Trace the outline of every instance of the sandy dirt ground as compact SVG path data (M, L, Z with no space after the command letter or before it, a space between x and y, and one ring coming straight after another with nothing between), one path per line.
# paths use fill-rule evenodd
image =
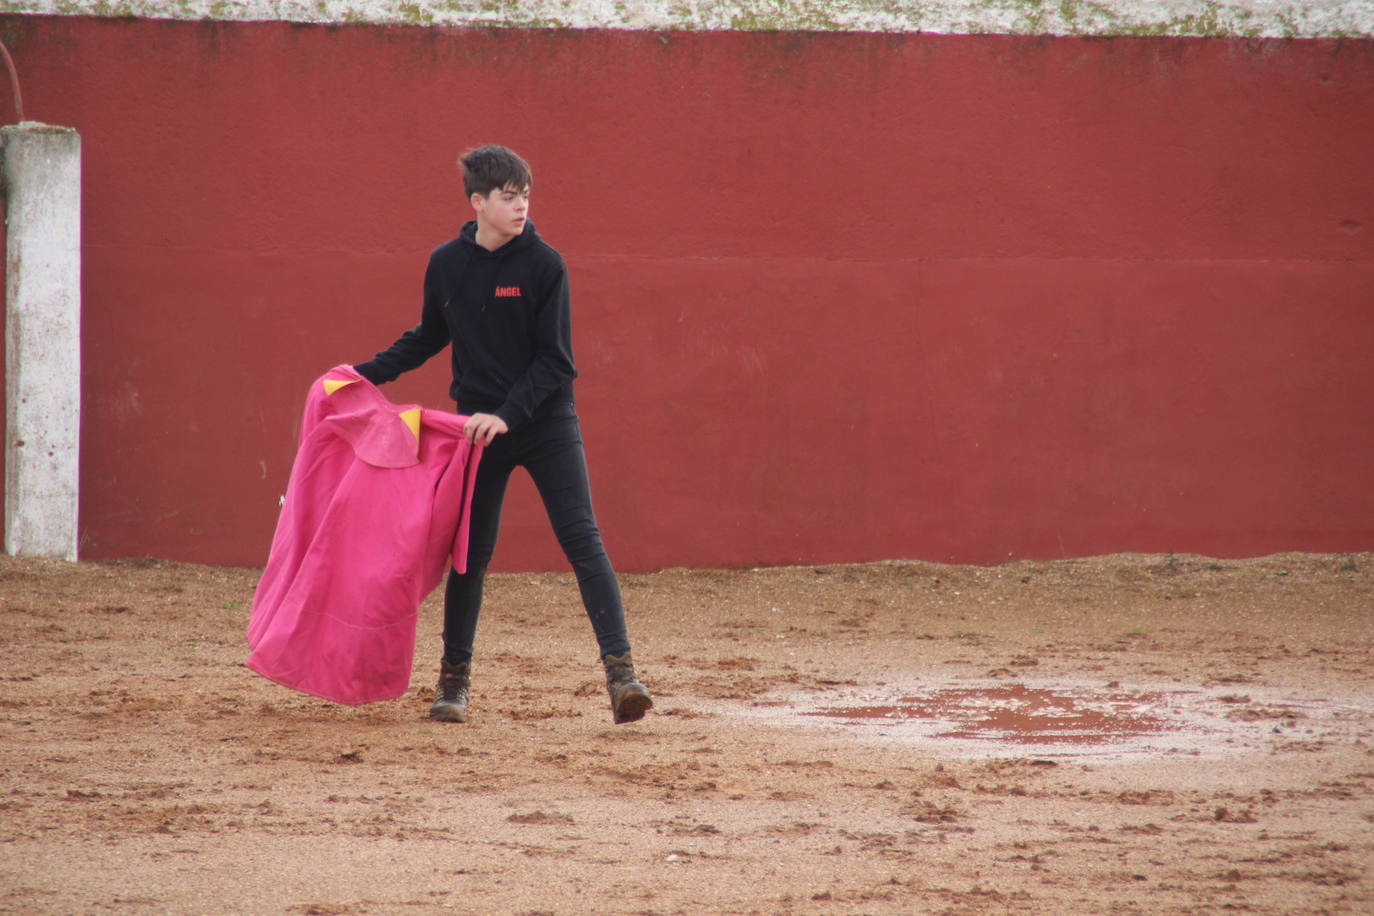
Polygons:
M617 914L1198 913L1319 914L1374 913L1374 555L1289 555L1246 560L1130 555L977 568L911 563L721 571L676 570L622 577L638 662L658 706L641 724L612 726L589 628L568 575L495 575L479 635L472 722L446 726L426 719L438 653L438 596L423 607L411 693L401 700L353 709L289 691L247 671L243 636L257 572L147 560L80 564L0 558L0 912L21 914Z

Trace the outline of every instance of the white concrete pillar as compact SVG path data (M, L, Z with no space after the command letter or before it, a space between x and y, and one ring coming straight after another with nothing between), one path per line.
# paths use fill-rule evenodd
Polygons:
M80 403L80 136L74 129L25 122L0 127L7 228L6 303L5 549L8 554L77 558Z

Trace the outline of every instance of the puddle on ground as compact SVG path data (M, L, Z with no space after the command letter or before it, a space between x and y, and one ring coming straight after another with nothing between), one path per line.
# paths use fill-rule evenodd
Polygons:
M1176 685L1129 686L1073 683L977 681L935 685L911 683L882 694L871 691L846 690L823 695L804 694L748 707L733 706L730 713L767 719L779 724L828 727L858 738L923 745L932 750L960 756L1026 755L1116 757L1141 753L1226 754L1266 749L1310 749L1331 743L1374 738L1374 707L1367 697L1346 697L1342 701L1290 695L1276 689L1246 687L1244 696L1235 689L1182 688Z
M1074 695L1058 690L1013 684L999 686L946 688L919 695L905 696L890 705L828 707L803 713L807 715L859 721L923 720L939 726L932 738L989 739L1018 744L1104 744L1125 739L1158 736L1181 726L1151 712L1161 706L1162 692L1109 691L1101 695Z

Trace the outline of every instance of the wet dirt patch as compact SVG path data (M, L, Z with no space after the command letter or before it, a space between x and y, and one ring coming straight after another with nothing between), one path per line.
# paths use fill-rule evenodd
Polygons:
M1037 755L1104 758L1151 753L1204 755L1283 749L1297 742L1351 742L1374 737L1374 697L1349 696L1336 699L1253 690L1243 694L1218 690L1149 684L1128 686L1021 680L1017 682L970 682L957 685L914 683L884 693L852 691L792 696L781 702L734 709L740 715L767 718L781 724L832 728L865 740L913 744L961 757Z
M935 738L992 739L1017 744L1075 744L1098 745L1129 739L1156 736L1180 729L1180 725L1151 712L1159 707L1163 694L1159 692L1114 692L1099 696L1013 684L984 687L945 688L923 695L903 696L894 705L830 707L806 713L812 716L832 717L845 720L927 720L952 723L953 728L935 733Z

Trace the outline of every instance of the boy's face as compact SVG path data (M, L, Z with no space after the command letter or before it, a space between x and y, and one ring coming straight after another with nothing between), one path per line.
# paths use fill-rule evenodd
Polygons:
M511 186L494 190L485 196L478 193L472 194L470 200L480 226L484 225L491 232L506 238L512 238L521 234L527 220L530 197L530 188L517 189Z

